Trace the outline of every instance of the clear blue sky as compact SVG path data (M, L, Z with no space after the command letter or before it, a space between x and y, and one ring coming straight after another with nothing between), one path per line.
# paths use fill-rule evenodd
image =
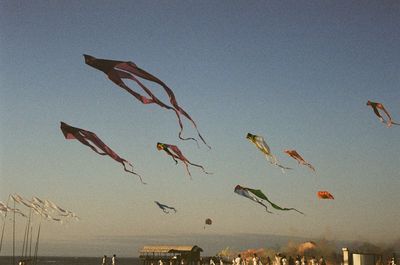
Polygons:
M400 121L400 2L394 1L2 1L0 5L1 153L0 200L5 202L9 193L50 199L82 216L82 221L66 226L46 223L42 237L43 242L84 241L99 237L106 239L117 236L225 235L240 233L270 234L379 242L395 240L400 234L398 203L400 199L400 127L386 128L366 105L367 100L383 102L395 120ZM209 150L177 139L178 128L175 114L153 105L144 105L109 81L104 74L84 64L83 53L102 58L131 61L161 79L173 89L179 102L196 121L202 134L213 148ZM148 185L141 185L136 177L124 172L119 164L107 157L99 156L77 141L66 141L59 128L60 121L92 131L119 154L133 163ZM300 209L306 216L291 212L278 212L270 216L258 205L233 193L235 184L261 189L277 204ZM154 147L158 141L178 145L189 160L203 165L214 175L206 175L192 167L193 180L189 179L182 165L175 166L172 160ZM244 138L248 132L263 136L282 163L295 169L286 174L267 163L261 153ZM295 149L318 170L314 175L281 152L285 148ZM178 214L165 216L154 204L154 200L176 207ZM321 201L316 198L317 190L329 190L335 195L335 201ZM161 99L168 99L159 86L147 83ZM185 136L195 136L195 130L185 121ZM214 219L214 224L204 232L204 218ZM104 254L91 249L96 256ZM140 91L132 82L128 85Z

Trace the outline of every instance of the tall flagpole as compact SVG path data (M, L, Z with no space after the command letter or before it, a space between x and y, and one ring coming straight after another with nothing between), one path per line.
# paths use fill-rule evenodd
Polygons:
M25 248L26 238L28 230L28 224L29 226L28 221L25 228L24 237L22 249L22 251L21 258L25 257L24 256Z
M41 222L40 222L38 230L37 238L36 243L34 257L34 264L36 265L37 261L37 257L39 244L39 240L41 227ZM41 220L42 222L42 217Z
M28 251L29 230L30 231L31 224L32 208L30 208L29 219L28 217L27 228L26 239L24 238L25 253L23 253L23 255L26 259Z
M9 206L10 194L8 197L6 208L7 206L7 211L6 211L3 225L1 238L0 243L0 254L1 252L3 242L3 238L4 234L6 221L7 220L8 206L9 208L8 204Z
M14 199L14 203L13 218L13 248L12 250L13 254L12 263L13 261L12 265L15 265L15 201Z
M32 240L33 230L33 226L31 225L30 235L30 239L29 252L29 258L31 261L32 255Z

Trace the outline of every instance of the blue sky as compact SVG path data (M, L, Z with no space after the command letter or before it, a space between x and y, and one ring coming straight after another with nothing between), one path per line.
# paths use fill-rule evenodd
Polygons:
M383 102L395 120L400 121L400 30L399 26L400 4L395 1L119 1L3 1L0 8L1 148L0 200L6 201L9 193L50 199L80 215L82 220L66 227L48 223L43 231L43 241L72 240L84 241L97 237L209 234L214 235L242 233L268 234L336 239L365 240L376 242L395 240L400 233L398 222L400 215L396 202L400 201L400 127L386 128L366 105L367 100ZM174 91L179 103L196 121L211 150L177 139L178 127L175 115L154 105L144 105L116 86L102 73L84 64L83 53L101 58L130 61L161 79ZM149 185L142 186L137 178L124 172L119 164L107 157L99 156L77 141L65 141L59 127L60 121L94 132L117 153L131 162ZM236 184L262 189L276 204L300 209L306 216L290 212L278 212L270 216L258 205L233 193ZM214 175L205 175L195 167L191 169L193 180L189 179L182 165L175 166L172 160L154 147L158 141L178 145L189 160L203 165ZM261 153L244 138L248 132L262 135L282 163L295 169L285 174L266 162ZM296 150L318 170L314 175L281 152L287 148ZM178 214L165 216L154 204L154 200L177 207ZM329 190L335 195L335 201L318 201L315 194L319 190ZM164 101L168 98L159 86L146 83ZM195 136L195 130L185 121L185 136ZM207 217L214 219L213 225L204 232L203 223ZM135 90L140 91L134 83L128 83Z

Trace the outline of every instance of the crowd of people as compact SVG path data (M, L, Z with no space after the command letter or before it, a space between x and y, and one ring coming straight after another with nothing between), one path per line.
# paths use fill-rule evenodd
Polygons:
M287 256L280 253L277 253L272 260L269 256L262 262L260 258L255 254L253 254L253 258L251 260L242 258L240 253L232 262L232 265L326 265L326 260L321 256L318 260L316 257L312 256L309 260L304 256L297 255L294 259L292 256L287 257Z

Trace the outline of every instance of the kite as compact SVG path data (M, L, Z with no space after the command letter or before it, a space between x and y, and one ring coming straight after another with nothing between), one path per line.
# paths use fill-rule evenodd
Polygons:
M251 134L252 133L248 133L246 137L249 140L263 153L268 161L272 164L277 166L281 168L282 172L286 172L283 170L287 169L291 169L292 168L286 167L285 167L279 164L277 158L272 154L270 149L268 145L266 143L263 137Z
M5 215L8 212L12 212L20 214L23 217L27 217L22 211L16 208L11 208L6 205L2 202L0 200L0 212L4 213Z
M4 213L4 214L10 211L11 211L13 210L2 202L0 200L0 212Z
M234 190L234 192L238 194L256 202L260 204L265 207L265 208L268 213L273 213L269 211L267 205L264 204L262 200L258 199L262 197L262 195L258 194L259 193L255 190L251 190L247 188L245 188L239 185L237 185ZM258 190L258 191L262 193L262 192Z
M332 194L330 192L326 191L318 191L317 194L318 198L321 199L331 199L333 200L334 198Z
M68 210L62 208L53 202L49 200L45 200L44 205L47 207L52 209L52 210L57 212L59 216L66 217L71 217L76 219L77 220L81 219L75 214L75 213Z
M170 155L177 165L178 161L175 159L178 159L182 161L184 163L188 174L191 176L191 174L188 167L189 164L193 166L195 166L201 168L205 174L213 174L206 171L205 170L203 166L196 164L192 163L185 157L177 146L163 143L158 142L157 145L157 149L159 150L163 150L169 155Z
M260 190L253 189L244 187L237 185L234 190L234 192L240 195L250 199L262 205L267 209L265 210L269 213L273 213L268 210L268 209L266 205L264 204L262 200L264 200L268 202L271 206L277 210L286 211L293 210L299 213L304 215L304 213L294 208L283 208L275 204L268 199L264 193Z
M206 225L212 225L212 220L209 218L205 219L205 221L204 230L206 227Z
M315 172L315 168L309 163L302 158L297 152L296 150L286 150L288 149L284 150L284 153L288 154L289 156L293 158L300 164L307 166L313 171Z
M391 117L389 113L385 108L382 103L374 102L368 100L367 105L367 106L371 106L371 107L378 118L381 122L386 124L388 126L386 127L391 127L393 123L395 125L400 125L399 123L393 122ZM387 116L388 120L387 121L384 119L383 118L379 112L379 109L383 111Z
M85 63L90 66L105 73L111 81L129 93L144 104L156 104L163 108L174 111L178 119L180 129L179 136L180 140L193 140L197 142L197 140L193 138L182 138L183 126L181 116L182 115L188 119L193 125L197 132L199 137L208 148L211 148L205 141L199 131L195 122L187 112L178 105L176 98L173 92L166 84L156 77L142 69L136 66L136 64L130 61L122 61L99 59L89 55L84 54ZM166 104L157 98L138 78L144 79L158 84L163 87L168 96L172 106ZM126 85L123 79L128 79L134 81L146 92L149 97L146 97L136 92Z
M89 147L95 152L100 155L107 155L116 161L123 165L125 171L135 175L139 177L140 181L145 184L142 179L140 175L134 172L132 164L126 160L122 158L98 138L98 136L93 132L71 126L61 121L61 125L60 127L66 139L75 139L85 145ZM133 170L127 169L126 164L128 164Z
M157 205L164 213L169 214L168 208L169 210L173 210L176 214L177 210L173 207L171 207L164 204L159 203L158 201L154 201Z

